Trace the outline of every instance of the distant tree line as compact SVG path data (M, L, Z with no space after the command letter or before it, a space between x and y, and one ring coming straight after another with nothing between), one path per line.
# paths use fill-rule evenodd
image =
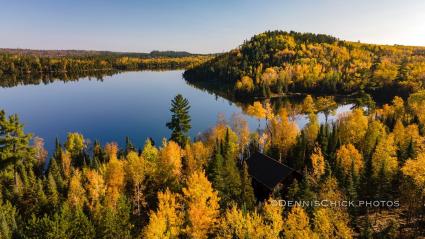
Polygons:
M112 75L121 71L150 70L164 70L187 69L199 64L212 58L212 55L194 55L186 52L160 51L154 51L150 53L122 53L79 51L49 51L23 50L0 50L0 87L12 87L21 84L25 85L30 84L50 83L56 80L69 81L77 80L83 77L91 77L102 80L104 76Z
M191 55L175 52L160 52L156 51L151 54L143 56L134 56L130 53L126 55L118 54L73 55L57 57L41 56L34 54L22 54L0 53L0 76L19 75L17 76L48 74L60 74L64 73L71 74L80 74L85 72L106 71L120 70L121 71L133 70L160 69L183 69L192 67L205 61L212 57L209 55Z

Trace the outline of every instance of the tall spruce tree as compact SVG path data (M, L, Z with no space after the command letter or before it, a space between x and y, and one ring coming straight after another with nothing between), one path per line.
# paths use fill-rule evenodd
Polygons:
M171 103L170 111L172 112L172 117L170 122L167 122L166 126L172 131L171 137L170 139L178 143L182 147L185 145L189 138L188 133L191 128L191 123L190 125L191 119L189 113L190 106L188 100L179 94L174 97Z
M19 121L18 115L13 115L6 117L6 112L0 109L0 169L3 169L10 165L22 160L33 160L32 155L33 151L29 144L30 138L31 140L31 135L24 133L23 126Z
M252 186L252 183L251 178L248 171L248 167L246 162L243 162L241 174L241 203L246 209L251 210L254 208L255 204L255 200L254 190Z
M222 147L223 147L222 154L224 159L222 175L225 185L223 189L223 193L222 200L223 205L230 204L233 202L240 202L241 191L242 185L240 172L237 166L235 154L230 150L229 127L227 129L225 137L225 141Z
M221 196L222 196L222 192L225 185L224 178L223 180L223 175L224 159L221 153L221 149L220 144L217 139L214 155L210 161L209 160L208 169L208 175L209 181L211 181L213 185L214 188L219 191L220 195Z

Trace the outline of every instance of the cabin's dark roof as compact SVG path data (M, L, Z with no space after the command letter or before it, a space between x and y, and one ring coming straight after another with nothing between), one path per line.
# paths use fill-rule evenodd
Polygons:
M274 189L278 183L282 182L285 178L289 176L296 171L288 166L285 165L268 156L258 152L256 152L250 156L247 160L248 169L250 174L252 178L266 187L270 190Z

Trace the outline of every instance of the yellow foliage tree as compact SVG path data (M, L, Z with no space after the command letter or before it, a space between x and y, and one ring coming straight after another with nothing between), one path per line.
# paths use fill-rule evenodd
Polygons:
M384 124L379 121L374 120L370 123L366 132L365 137L361 144L361 148L364 155L368 157L372 155L373 151L375 148L376 144L380 139L386 135L386 129Z
M412 110L419 120L420 123L424 124L425 122L425 90L420 90L422 91L419 91L410 95L408 99L408 105L410 108Z
M405 111L404 101L401 97L397 96L395 96L392 102L394 110L395 118L398 119L402 119L404 115Z
M417 159L411 159L407 160L401 170L404 176L411 178L413 182L414 182L416 187L422 191L424 196L425 196L425 153L421 153L415 158Z
M363 168L364 164L361 153L356 149L354 145L350 144L345 144L340 147L337 151L336 155L336 159L338 167L341 169L345 176L348 176L352 171L353 169L356 174L356 175L360 175L360 172Z
M208 141L210 145L214 145L217 141L225 141L226 134L228 133L229 139L229 147L230 153L235 156L238 151L239 142L237 134L226 124L223 122L218 122L216 126L211 130L209 135L208 137Z
M141 214L141 207L145 204L143 192L144 188L145 170L145 163L144 158L140 156L135 152L129 152L126 157L127 161L125 168L125 174L129 183L132 187L133 192L132 196L132 200L134 205L134 214Z
M343 239L347 239L352 238L352 234L353 234L351 229L348 225L348 216L342 217L341 218L341 214L329 208L318 208L314 213L314 227L313 231L318 237L322 239L334 239L338 238Z
M61 155L61 159L62 169L65 177L68 178L70 177L71 173L72 166L71 165L72 160L71 158L71 154L65 150L66 151L62 151Z
M106 186L106 205L111 208L115 208L124 186L125 180L125 175L123 162L117 159L116 156L111 155L111 158L107 165L106 170L105 180Z
M357 145L363 140L367 130L368 126L368 121L367 117L363 113L363 109L355 109L350 113L342 115L338 120L339 130L339 134L342 142L347 144L350 143Z
M302 108L304 113L309 114L315 113L316 111L316 107L314 103L314 101L311 95L307 95L304 100L303 103Z
M255 117L260 120L266 118L266 111L261 103L262 102L256 101L252 104L254 105L249 105L246 109L246 113L254 117Z
M374 78L378 80L381 84L385 84L387 85L391 84L393 80L397 77L398 70L398 66L392 62L391 61L391 60L387 58L383 58L379 64L377 66L374 72L373 73Z
M146 174L152 175L156 175L155 174L157 170L157 167L159 151L156 147L152 145L152 143L150 139L146 139L144 147L142 151L142 156L145 160L146 168Z
M183 154L182 168L185 179L186 178L192 174L198 168L197 163L195 160L194 152L192 149L192 145L189 143L188 142L185 146Z
M264 220L265 234L263 238L268 238L270 239L279 238L283 230L284 225L283 216L283 209L284 208L279 205L275 205L272 201L274 199L269 199L264 205L262 209L262 213Z
M72 156L78 155L85 147L85 141L83 135L79 133L74 132L72 133L68 133L67 137L67 141L65 143L65 147L67 151L71 153Z
M151 162L155 162L157 159L158 153L158 149L152 145L152 143L150 139L147 139L145 143L144 147L142 151L142 155L147 161Z
M304 130L304 135L309 145L309 146L313 147L319 132L320 128L320 126L318 120L317 115L313 113L311 113L308 115L309 121L305 127Z
M245 213L240 210L235 206L234 206L226 210L226 211L221 219L219 229L216 237L220 239L246 238L260 239L269 238L266 236L268 232L267 229L264 225L263 218L256 212L249 212ZM273 238L279 238L275 237Z
M278 75L275 69L270 67L268 69L267 67L261 76L261 83L267 85L274 85L276 82L278 78Z
M210 156L210 150L206 147L202 141L198 141L191 144L186 144L184 151L184 164L183 162L184 173L186 177L189 177L193 172L201 170L205 167L208 160Z
M318 181L325 172L325 162L324 157L322 153L321 148L318 146L317 145L314 149L312 154L310 158L311 159L312 167L312 176Z
M324 208L317 208L314 213L313 228L315 235L319 238L352 238L352 231L349 225L349 215L346 208L340 207L328 207ZM321 185L317 200L321 201L322 200L332 201L336 202L344 200L344 195L339 188L337 180L335 177L327 177Z
M233 114L232 117L232 128L237 135L238 137L238 142L240 151L242 154L244 153L246 148L247 148L250 141L250 131L248 123L243 117L241 114Z
M330 113L335 113L335 109L336 109L338 105L337 104L334 100L334 97L332 96L326 96L324 97L319 97L316 99L315 106L318 112L319 111L323 111L327 123L327 120Z
M186 206L186 213L187 223L185 231L189 238L203 239L214 233L218 222L219 210L219 202L218 193L212 188L212 184L208 180L203 171L197 171L190 176L187 182L187 186L183 190L184 201Z
M181 235L183 219L182 208L181 204L178 201L178 195L171 193L168 189L164 192L158 192L158 208L156 212L151 211L149 218L149 224L145 228L143 234L143 238L150 239L174 239L179 238L179 235Z
M268 200L263 206L261 215L256 212L244 212L235 206L228 208L221 219L219 229L217 234L217 238L224 238L228 239L239 238L245 238L272 239L281 238L284 224L283 219L283 208L270 202L272 200Z
M338 185L337 179L336 178L331 176L332 177L327 177L321 185L320 190L318 196L318 200L319 200L340 201L344 199L344 197L343 193L339 190Z
M68 196L68 202L73 206L77 208L81 208L83 205L85 201L85 190L82 185L81 178L81 173L79 170L75 170L72 177L71 178L69 185Z
M117 159L118 148L118 144L114 142L110 143L109 143L105 145L105 151L109 159L109 160L116 159Z
M287 217L287 219L283 227L284 232L285 234L285 238L292 239L311 238L315 237L309 225L309 218L304 209L298 206L294 206L291 210Z
M314 213L314 231L320 238L327 239L333 239L333 222L332 222L328 211L327 208L318 208Z
M239 81L237 81L235 86L237 90L248 92L252 92L254 89L254 83L251 77L247 76L243 76Z
M405 152L407 151L410 144L412 144L416 152L421 152L423 151L422 147L423 147L422 141L424 140L422 136L420 134L418 125L414 124L411 124L406 127L404 127L400 120L397 120L393 130L394 139L394 143L398 146L401 152Z
M397 172L398 168L398 164L396 151L396 147L394 143L394 134L389 134L378 143L374 153L372 157L372 163L373 177L378 178L381 169L387 177L392 178Z
M88 206L92 213L98 213L101 205L101 201L105 194L106 188L104 181L103 176L100 174L95 170L88 170L85 174L87 181L85 185L86 190L87 192Z
M160 159L159 166L161 173L162 176L167 175L175 179L177 179L181 176L182 170L182 151L179 145L173 141L166 142L164 139L163 146L163 147L160 152Z
M294 121L289 121L287 112L286 112L285 108L282 108L279 113L279 114L270 119L270 123L268 125L268 132L269 136L268 138L271 142L272 146L273 146L279 150L280 158L285 157L290 148L296 143L296 137L298 136L299 130L297 125Z

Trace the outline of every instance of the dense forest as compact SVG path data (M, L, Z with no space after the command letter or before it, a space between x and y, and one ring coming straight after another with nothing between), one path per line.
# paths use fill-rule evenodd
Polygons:
M49 82L55 79L65 80L63 81L74 80L83 77L93 77L100 78L104 75L109 75L120 71L141 70L187 69L192 67L212 58L212 55L198 55L185 52L162 51L153 51L150 53L122 53L106 52L84 51L46 51L38 50L4 49L0 51L0 85L3 87L10 87L19 84L37 84L41 82Z
M395 46L368 44L340 40L331 36L319 34L276 31L268 31L254 36L235 49L229 52L218 56L185 72L185 77L189 82L207 85L211 88L226 88L227 93L239 97L271 97L290 92L301 92L327 94L351 94L364 91L368 93L393 92L395 96L402 94L406 96L410 93L423 89L425 80L425 47Z
M250 99L240 105L245 113L258 119L259 127L251 131L246 120L241 114L233 114L229 120L220 115L215 126L194 138L189 137L192 123L190 102L179 94L171 102L169 119L162 119L171 132L169 138L156 143L148 137L143 145L134 144L127 136L125 144L92 142L77 132L69 132L65 141L56 140L54 152L47 152L42 138L26 133L19 117L0 110L0 238L145 238L149 239L166 238L271 238L416 238L425 236L425 89L425 48L419 47L377 45L343 41L331 36L305 33L273 31L257 35L230 52L218 55L194 55L184 52L119 53L82 51L64 51L0 50L0 81L2 87L29 84L49 83L58 78L68 82L85 76L102 80L102 76L129 70L187 69L183 75L189 83L233 100ZM264 200L258 194L258 179L253 178L247 160L259 152L296 172L300 177L272 188ZM335 115L337 95L355 95L352 111L338 115L337 120L328 120L328 115ZM376 103L372 95L395 95L388 104ZM310 204L304 206L281 204L291 202L335 202L329 206ZM298 127L295 119L301 115L309 120L303 128ZM296 95L297 100L284 101L284 94ZM324 113L325 122L319 123L318 113Z
M10 48L0 48L0 54L25 55L31 55L39 57L67 57L74 56L78 57L87 56L107 56L138 57L144 58L157 57L176 57L195 56L201 54L194 54L184 51L162 51L154 50L149 53L137 52L120 52L104 51L82 50L42 50L32 49Z
M242 238L412 238L424 235L425 214L425 91L418 91L405 100L396 96L392 102L381 107L359 107L338 117L336 121L319 124L316 113L320 111L330 115L336 106L332 97L305 97L301 105L275 108L268 101L256 102L246 108L248 113L266 121L266 128L250 131L244 118L236 114L229 120L219 117L215 126L193 140L187 136L191 127L190 102L178 94L171 103L171 119L166 124L172 131L170 139L157 142L147 139L144 145L134 145L129 138L123 148L112 142L105 145L90 143L79 133L69 133L65 142L56 141L56 150L48 154L44 148L43 139L26 134L18 116L0 112L0 238ZM294 168L302 174L302 179L274 189L269 199L262 201L256 199L246 159L252 154L258 150ZM384 203L372 206L354 207L322 207L280 206L277 202L282 199L310 201L314 200L386 202L400 202L396 205ZM294 120L294 108L309 116L309 123L300 130Z

